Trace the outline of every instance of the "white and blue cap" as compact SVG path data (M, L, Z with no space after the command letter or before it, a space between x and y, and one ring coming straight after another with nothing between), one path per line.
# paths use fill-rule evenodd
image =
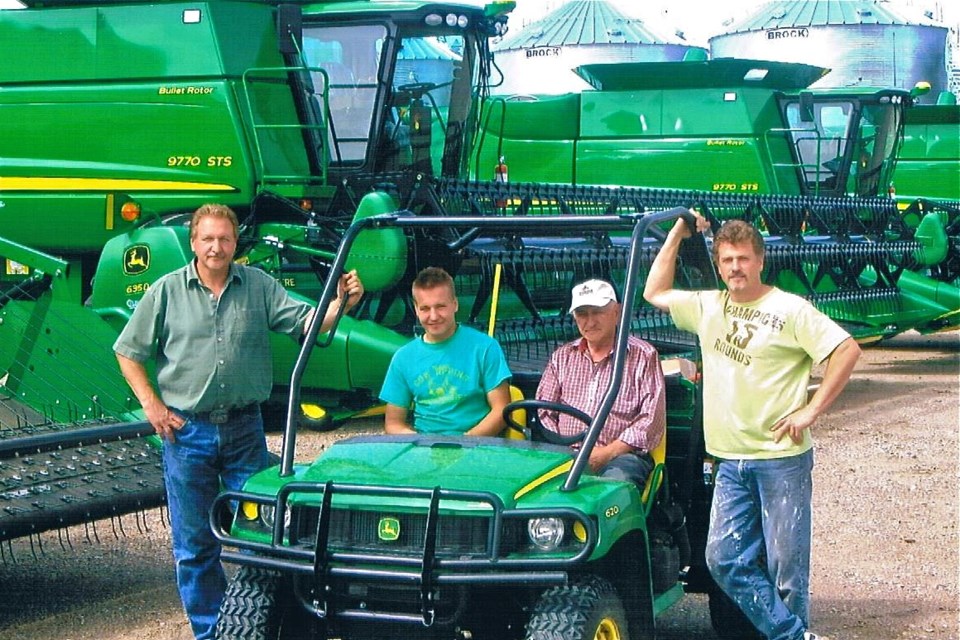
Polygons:
M570 314L580 307L587 306L603 307L612 302L616 302L617 298L616 293L611 284L605 281L596 279L591 279L577 285L572 289L572 300L570 308Z

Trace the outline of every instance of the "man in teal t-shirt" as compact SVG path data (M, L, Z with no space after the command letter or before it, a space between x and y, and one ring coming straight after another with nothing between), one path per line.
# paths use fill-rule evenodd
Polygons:
M455 317L458 307L453 280L447 272L440 268L428 267L419 273L412 286L416 313L425 333L401 348L394 354L379 397L387 404L385 412L385 429L388 434L419 433L454 435L496 436L505 426L502 416L503 409L510 401L509 382L511 374L500 346L495 340L472 328L458 325Z

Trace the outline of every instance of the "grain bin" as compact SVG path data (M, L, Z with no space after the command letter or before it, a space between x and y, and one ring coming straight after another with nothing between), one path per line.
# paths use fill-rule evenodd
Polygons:
M500 41L493 44L496 64L503 72L504 82L492 91L498 94L556 94L589 89L588 85L571 70L584 64L603 62L645 62L682 60L691 48L706 56L706 50L689 44L678 31L672 29L654 15L644 18L627 16L603 0L572 0L542 18L517 31L511 31Z
M910 7L892 3L866 0L770 1L756 12L729 26L727 31L709 39L711 57L752 58L811 64L831 68L832 72L813 86L821 87L882 86L910 89L919 81L928 81L933 89L926 100L934 100L939 91L946 89L946 46L948 29L925 14L912 12Z

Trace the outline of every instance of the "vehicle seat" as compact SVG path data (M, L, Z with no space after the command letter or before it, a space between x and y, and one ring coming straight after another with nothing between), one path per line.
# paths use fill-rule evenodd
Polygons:
M527 439L526 433L507 425L502 433L502 436L509 439L523 440ZM516 409L512 414L515 421L519 424L527 425L526 409ZM522 391L514 385L510 385L510 398L511 402L519 401L524 399Z
M650 453L654 463L654 467L647 479L646 483L642 492L641 499L645 516L649 515L649 513L655 500L653 499L663 482L666 470L665 463L666 452L667 430L665 429L662 437L659 443Z

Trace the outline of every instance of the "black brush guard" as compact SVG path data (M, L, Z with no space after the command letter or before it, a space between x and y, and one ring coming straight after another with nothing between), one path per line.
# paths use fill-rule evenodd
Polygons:
M418 590L420 611L408 613L355 608L336 610L336 616L345 619L364 619L432 625L436 616L435 589L440 586L514 584L545 586L565 583L570 570L583 563L593 551L597 537L596 524L582 513L569 508L552 508L548 510L506 509L498 497L488 492L363 485L330 482L322 483L291 482L285 485L274 500L246 492L225 492L218 497L211 512L211 525L215 535L223 544L239 550L224 549L221 557L225 561L284 572L294 576L299 603L319 618L326 619L332 610L326 599L331 582L338 579L370 583L388 583L409 586ZM421 499L428 501L425 530L421 552L417 555L330 550L328 546L333 509L332 502L335 495L357 495L388 498ZM587 532L587 543L569 557L544 559L502 557L501 534L506 520L513 518L525 519L548 516L568 518L580 522ZM486 552L481 556L468 558L438 557L437 542L441 501L488 504L489 514L475 517L487 530ZM274 507L276 516L270 544L240 539L223 529L220 515L234 501ZM299 546L288 545L289 532L285 524L285 514L294 514L298 508L317 511L314 540L303 541ZM297 504L290 505L295 494Z

